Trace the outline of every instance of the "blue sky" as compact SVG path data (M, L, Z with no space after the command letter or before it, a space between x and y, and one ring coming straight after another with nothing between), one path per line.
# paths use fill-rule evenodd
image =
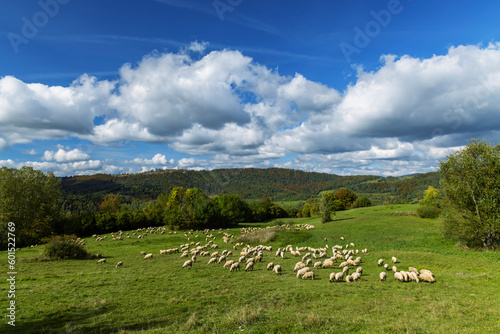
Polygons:
M15 168L27 165L59 175L107 173L132 173L161 168L207 169L241 167L281 167L349 175L364 174L399 175L436 170L440 159L462 147L473 137L498 142L500 125L500 28L497 15L500 6L499 2L400 0L374 1L148 0L86 0L21 0L3 3L0 18L0 165Z

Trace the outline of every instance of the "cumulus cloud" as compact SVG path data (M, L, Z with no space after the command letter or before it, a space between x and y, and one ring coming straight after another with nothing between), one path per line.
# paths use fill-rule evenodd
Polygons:
M42 160L49 161L63 162L80 161L89 160L91 156L77 149L70 150L66 148L60 148L57 152L45 150Z
M100 145L126 145L131 142L166 143L170 149L193 156L175 160L158 153L150 159L138 158L115 163L95 160L80 150L61 147L56 151L45 151L41 162L30 162L44 168L53 168L60 173L75 171L90 173L99 171L128 172L157 167L171 168L260 167L276 166L342 173L375 173L387 175L433 170L440 159L465 144L467 138L478 137L498 141L500 124L497 107L500 103L500 43L483 46L474 45L451 47L446 54L423 59L409 56L382 55L380 68L370 72L358 67L356 79L341 92L320 83L309 80L299 73L292 76L282 76L278 71L259 64L239 51L222 50L206 53L207 42L195 42L176 53L152 53L136 64L126 64L119 70L119 77L115 82L103 81L85 74L66 87L23 82L11 76L0 78L0 150L7 151L14 145L33 141L75 137ZM10 166L18 162L3 159L2 164Z

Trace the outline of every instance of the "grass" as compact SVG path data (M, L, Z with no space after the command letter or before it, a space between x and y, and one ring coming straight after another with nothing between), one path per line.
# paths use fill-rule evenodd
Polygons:
M17 251L16 312L16 327L12 328L4 322L0 325L1 333L251 333L429 333L497 333L500 329L500 258L498 252L478 252L460 248L451 240L442 238L439 221L408 216L392 215L396 212L416 211L416 205L392 205L357 209L337 213L332 222L322 225L320 218L284 219L283 223L316 225L314 230L275 230L275 239L265 244L273 246L273 252L264 251L264 262L255 264L255 271L231 273L220 265L207 265L208 257L199 257L193 268L181 269L183 261L178 254L160 255L158 250L177 247L189 241L207 243L203 234L194 232L186 237L182 234L149 234L143 239L106 240L97 242L87 237L87 249L92 253L100 253L107 258L107 263L99 265L93 260L37 261L43 246ZM346 244L352 241L358 249L368 248L368 254L362 256L363 275L360 281L352 283L328 283L329 269L316 269L314 282L296 279L292 269L298 259L288 253L284 259L274 257L275 250L286 245L320 247ZM379 282L377 260L382 257L388 261L392 255L398 258L397 268L408 270L408 266L430 269L436 274L435 284L394 282L390 273L386 282ZM220 231L213 231L218 250L233 250L232 260L240 255L231 248L240 235L239 228L226 231L235 235L233 244L224 244ZM265 269L269 261L281 264L284 272L280 277ZM1 284L0 289L0 305L7 305L8 284ZM144 260L141 251L155 254L153 260ZM3 252L2 269L6 272L7 253ZM271 222L254 226L264 227L277 225ZM117 261L124 261L123 267L115 268Z

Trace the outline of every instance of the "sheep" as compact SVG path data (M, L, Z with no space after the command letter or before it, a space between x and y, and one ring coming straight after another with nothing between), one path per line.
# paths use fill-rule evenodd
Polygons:
M274 272L278 275L282 274L281 273L281 266L279 265L275 265L273 269Z
M279 257L281 253L281 248L278 248L277 252L276 253L276 257Z
M188 266L192 267L193 260L192 262L192 260L188 260L183 264L182 268L188 267Z
M254 267L254 262L248 262L246 266L245 271L249 271L247 270L252 269L253 271Z
M419 279L416 273L414 272L408 272L409 279L410 277L413 282L417 282L418 284L419 280Z
M313 281L314 279L314 272L310 271L309 271L305 273L304 273L302 277L302 279L311 278Z
M420 274L424 273L428 273L430 276L434 277L434 274L430 271L425 269L421 269L420 272Z
M356 272L352 274L351 273L351 277L353 281L357 281L361 276L361 274L357 272Z
M298 264L297 262L293 270L295 273L298 269L299 270L303 268L307 266L302 262L298 262Z
M421 270L420 275L418 277L420 280L425 281L431 283L435 282L435 278L433 277L432 273L426 270Z
M310 269L309 267L305 267L297 271L297 273L296 277L298 278L300 277L307 272L311 270Z
M239 260L237 261L241 263L242 262L245 260L245 256L240 256Z
M342 269L343 273L348 273L349 269L347 266L342 268L344 269L343 270Z
M397 268L398 267L394 266L392 268L393 273L397 272Z
M348 263L349 262L346 261L342 262L339 266L339 268L343 268L348 266Z
M363 268L362 267L358 267L356 270L356 273L362 274Z
M387 263L385 264L384 265L385 270L388 270L389 266Z
M193 262L196 262L196 255L193 255L191 259Z
M384 260L383 259L379 259L378 262L378 266L382 266L384 264Z
M240 270L240 262L236 262L232 264L230 268L230 272L232 272L236 270Z
M257 255L255 258L255 262L262 262L262 255Z
M153 254L151 253L147 254L144 256L144 259L148 259L153 258Z
M267 270L273 270L274 264L275 263L271 262L267 265Z
M319 268L323 267L322 266L322 262L320 260L319 262L315 262L314 265L314 269Z
M222 263L221 262L226 260L226 256L224 255L222 255L218 260L218 264Z
M394 277L396 281L397 280L401 282L404 282L404 276L400 273L402 272L398 272L394 273Z
M343 281L342 280L342 279L344 276L344 272L339 272L335 274L335 282Z
M407 282L409 277L407 273L404 271L400 271L400 272L403 277L405 282Z
M211 264L216 263L217 259L216 257L212 257L214 258L210 258L210 261L209 259L208 264Z
M397 263L397 258L393 256L391 259L394 264Z
M106 259L104 258L101 259L96 262L99 264L107 262L106 261Z
M123 265L123 263L124 262L120 261L116 264L116 268L118 268L118 267Z
M385 272L381 272L379 275L381 281L385 281L387 276L387 273Z
M327 267L332 267L333 269L334 265L334 264L332 260L330 259L325 259L327 260L323 261L322 267L324 268Z
M226 261L223 267L226 268L226 267L230 267L234 262L234 260L228 260L230 261Z
M311 264L312 263L312 259L308 258L305 263L306 265L307 266Z
M255 258L251 258L247 259L246 264L247 262L247 264L251 262L255 262Z
M346 278L346 282L352 282L353 280L351 275L347 275Z
M147 253L143 251L141 251L141 255L146 255Z
M336 273L332 272L329 277L329 282L333 282L335 279L335 277Z
M419 275L419 273L417 269L413 267L409 267L409 272L412 272L416 274L417 275Z

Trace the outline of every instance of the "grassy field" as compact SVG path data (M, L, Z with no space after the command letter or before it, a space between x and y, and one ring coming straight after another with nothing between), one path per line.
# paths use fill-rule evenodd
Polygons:
M319 218L285 219L281 223L314 224L315 230L278 231L274 240L265 244L273 246L273 252L264 252L263 263L256 263L254 271L229 272L220 265L207 265L209 257L199 257L192 268L180 269L185 260L177 255L160 255L158 250L173 248L191 241L206 243L203 233L192 233L189 241L181 231L176 234L151 234L142 239L132 238L119 241L108 240L97 242L87 237L87 249L93 253L101 253L108 261L98 265L95 260L39 261L42 246L18 251L16 291L16 330L2 321L0 333L287 333L498 333L500 329L500 254L496 252L478 252L457 247L453 241L442 238L438 221L406 216L392 215L396 211L416 211L416 205L393 205L358 209L337 213L333 222L322 225ZM297 279L293 270L294 264L300 260L287 253L284 259L275 257L275 250L286 245L320 247L342 245L355 243L355 249L368 249L368 254L361 254L363 274L358 282L329 283L329 274L340 269L315 269L315 281ZM402 283L394 281L392 272L388 272L388 281L380 282L377 275L384 269L377 266L377 259L382 258L389 262L392 255L398 258L397 269L408 270L409 266L430 269L436 276L436 283ZM280 277L265 269L270 260L282 265L283 273ZM4 282L0 288L0 304L4 311L7 306L8 285ZM235 240L225 245L219 233L215 231L217 250L232 249ZM7 253L2 251L2 269L6 272ZM141 251L154 254L154 259L144 260ZM238 238L240 229L228 230ZM115 268L117 261L124 261L123 267ZM238 259L239 251L229 258ZM273 222L259 226L277 224Z

